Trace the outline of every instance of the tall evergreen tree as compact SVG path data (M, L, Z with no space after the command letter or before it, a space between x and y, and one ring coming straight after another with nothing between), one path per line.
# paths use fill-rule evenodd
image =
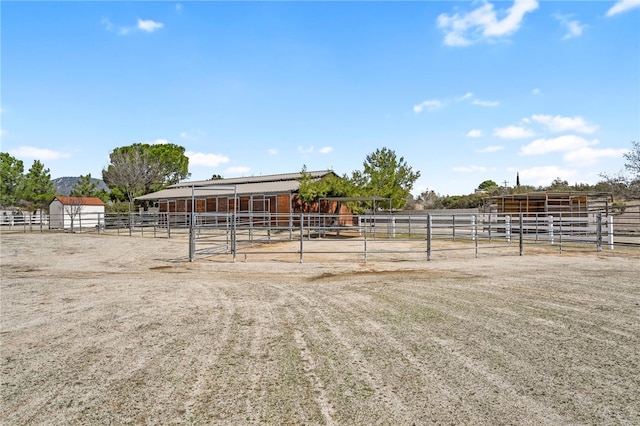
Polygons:
M55 196L56 192L55 186L51 179L49 169L46 169L43 164L38 160L34 160L33 164L24 178L22 182L20 193L26 207L34 211L38 208L44 208L52 201Z

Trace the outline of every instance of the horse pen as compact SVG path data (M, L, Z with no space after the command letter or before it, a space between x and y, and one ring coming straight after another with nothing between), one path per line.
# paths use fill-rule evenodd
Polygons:
M122 237L107 229L101 232L0 232L2 417L5 424L632 424L640 423L640 250L622 245L610 250L605 232L593 223L567 240L535 242L531 232L512 233L520 224L497 222L491 230L477 222L460 224L458 239L437 239L438 227L433 228L432 258L428 262L426 235L392 239L389 227L371 236L371 222L361 224L364 232L326 234L327 229L302 227L293 232L275 229L265 234L237 226L235 237L192 221L191 233L175 231L169 239L150 231ZM604 247L597 250L597 231ZM519 248L523 234L524 256Z

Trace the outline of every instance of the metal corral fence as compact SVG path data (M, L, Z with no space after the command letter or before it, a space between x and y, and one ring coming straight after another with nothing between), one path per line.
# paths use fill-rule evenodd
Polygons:
M434 214L407 216L399 214L387 214L347 216L308 214L285 215L263 214L209 214L195 214L189 241L189 259L229 254L235 262L239 257L244 261L253 256L275 256L290 255L302 262L305 256L322 254L346 258L355 254L366 263L372 255L378 258L394 254L407 259L413 258L429 260L438 252L453 250L472 250L477 258L479 250L510 248L522 255L526 244L556 245L560 251L570 247L591 247L599 252L604 246L612 249L615 245L614 223L611 217L604 217L599 213L582 216L559 214L555 216L494 214L464 214L460 215ZM640 244L640 222L635 229L635 241Z
M190 260L212 256L227 256L234 261L259 256L288 256L302 262L305 257L318 254L331 255L336 258L356 258L365 262L372 258L390 258L430 260L440 252L452 250L471 251L477 256L479 251L506 247L522 255L525 246L534 244L556 246L560 250L577 247L598 250L627 245L640 247L640 203L627 205L619 214L606 216L598 212L564 215L475 213L447 214L447 210L437 213L404 215L400 213L338 216L326 214L272 214L264 212L216 213L173 213L149 212L121 213L80 213L63 221L44 214L28 215L3 215L0 222L3 232L34 232L57 231L165 238L183 238L188 240L188 255ZM51 228L51 223L64 223L63 227Z

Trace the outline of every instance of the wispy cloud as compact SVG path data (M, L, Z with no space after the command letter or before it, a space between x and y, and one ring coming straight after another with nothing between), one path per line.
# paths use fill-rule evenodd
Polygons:
M532 89L532 94L535 95L539 95L541 94L541 90L539 88L536 88Z
M580 116L571 117L544 115L534 115L530 118L534 121L547 127L550 131L555 132L574 131L580 133L585 133L589 134L595 132L599 126L589 123Z
M137 28L143 31L148 32L150 33L155 31L164 27L164 23L158 22L152 20L148 20L138 19L137 22Z
M316 152L320 153L321 154L327 154L331 152L332 152L333 148L329 146L326 146L321 148L316 151L315 147L312 145L313 146L306 147L298 146L298 152L301 154L305 155L312 154Z
M127 35L134 31L140 31L144 32L151 33L155 31L164 27L164 23L150 20L137 19L137 24L135 27L131 26L117 26L112 23L109 18L103 17L101 21L101 25L109 32L115 31L119 35Z
M67 158L71 156L70 154L58 151L43 148L39 148L30 146L21 146L16 149L8 151L11 155L20 158L33 159L42 160L40 161L49 160L57 160L63 158Z
M497 101L485 101L477 99L476 99L472 102L474 106L475 105L486 107L495 107L499 105L499 102Z
M588 26L575 19L571 19L572 15L555 14L552 16L556 19L566 28L567 32L563 38L564 40L577 37L581 36L583 32Z
M444 99L431 99L423 101L423 102L413 106L413 111L418 114L424 111L432 112L445 107L449 105L466 101L470 101L474 105L489 107L494 107L499 105L499 101L485 101L475 98L472 92L467 92L463 96L451 97Z
M278 154L278 150L274 148L272 148L267 151L270 156L274 156Z
M502 146L487 146L487 147L480 149L476 150L476 152L483 153L485 153L496 152L504 149L504 147Z
M628 11L632 9L640 7L640 0L620 0L613 5L606 13L606 16L609 17Z
M425 109L428 111L434 111L441 108L443 106L443 102L439 100L426 100L419 104L415 105L414 105L413 109L415 113L420 113Z
M220 154L205 153L189 151L186 151L185 154L189 159L189 165L195 165L209 167L218 167L219 165L228 163L231 160L227 156Z
M472 129L465 135L468 137L473 138L477 138L482 136L483 134L482 130L478 129Z
M537 139L522 147L520 153L522 155L538 155L553 152L558 152L573 151L596 145L600 142L596 139L589 141L580 136L574 135L564 135L556 138L547 139L543 138Z
M538 9L538 2L534 0L515 0L510 8L496 12L492 3L485 2L479 7L467 13L450 15L444 14L438 15L437 24L445 33L444 44L450 46L468 46L482 40L490 40L511 35L518 31L526 14ZM498 14L504 17L498 20Z
M512 126L508 126L494 129L494 136L498 137L502 139L516 139L529 138L535 136L535 133L529 129L521 126Z

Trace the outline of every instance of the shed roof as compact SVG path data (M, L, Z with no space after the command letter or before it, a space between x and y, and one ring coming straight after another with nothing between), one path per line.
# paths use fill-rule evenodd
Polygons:
M301 172L293 173L269 175L211 180L184 182L172 185L163 190L141 196L135 199L140 200L175 199L189 198L193 195L197 198L202 198L218 196L225 196L255 194L270 194L294 192L298 190L302 176ZM334 172L326 170L322 171L307 172L310 177L317 180Z
M99 206L105 206L105 204L100 198L96 197L80 197L66 196L58 195L53 199L60 201L64 205L76 205Z

